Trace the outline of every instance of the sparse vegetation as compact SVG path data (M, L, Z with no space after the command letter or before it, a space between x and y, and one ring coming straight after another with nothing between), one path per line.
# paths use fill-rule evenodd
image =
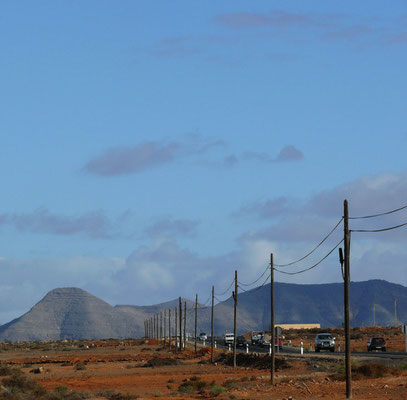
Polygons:
M175 365L179 365L182 363L178 360L173 358L167 357L154 357L154 358L148 361L144 366L146 367L150 367L154 368L155 367L168 366Z

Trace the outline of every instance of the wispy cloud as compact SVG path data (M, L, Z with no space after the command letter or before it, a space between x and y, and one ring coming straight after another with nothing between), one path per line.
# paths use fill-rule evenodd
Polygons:
M229 28L236 29L253 28L265 26L282 27L294 26L317 27L329 27L336 26L341 16L336 14L329 14L321 15L306 13L296 13L290 12L280 9L276 9L266 13L250 13L246 12L221 14L214 17L214 22Z
M276 217L280 217L290 212L293 208L292 199L286 196L282 196L277 198L260 201L253 202L245 205L240 208L237 212L233 213L234 216L256 215L259 219L271 219Z
M216 147L225 145L222 140L207 140L197 134L191 134L180 140L166 142L150 141L143 142L134 146L110 148L100 155L89 161L82 169L86 172L107 177L112 176L125 175L138 173L161 165L168 164L176 160L184 157L200 155Z
M250 215L270 220L271 224L267 227L248 233L249 237L260 239L288 241L314 241L321 237L322 233L329 230L343 215L343 202L346 198L349 202L350 214L354 217L375 214L394 209L407 204L407 174L381 174L370 177L364 177L328 190L320 192L306 201L292 198L282 197L255 202L245 205L236 211L235 215ZM407 222L407 209L402 211L379 218L356 220L351 220L351 229L373 229L384 228ZM369 239L391 242L397 242L407 237L407 227L384 233L380 236L376 234ZM366 238L366 234L362 237Z
M249 151L243 152L240 156L235 154L231 154L224 158L224 166L229 167L233 166L237 164L241 161L254 161L266 163L270 163L289 162L298 161L304 158L304 154L298 149L292 145L285 145L279 152L276 156L270 155L269 153L261 152Z
M111 238L117 235L113 231L113 224L102 211L89 212L78 216L63 216L54 214L45 208L40 208L30 213L18 214L3 214L0 218L0 224L14 226L18 231L23 232L59 235L70 235L83 234L92 238Z
M232 30L252 30L257 28L266 27L275 30L300 29L314 32L316 38L329 41L349 41L357 39L370 39L369 43L382 44L380 45L393 44L404 44L407 42L405 28L405 16L397 19L386 18L379 16L374 18L348 14L333 14L331 13L319 14L307 12L301 13L292 12L281 9L275 9L268 12L260 13L241 12L221 14L214 17L213 21L217 24Z
M200 221L185 219L162 218L145 228L144 232L151 238L164 237L191 237L196 233L196 229Z
M180 37L170 37L160 40L156 45L153 51L154 55L161 57L174 57L172 56L180 57L189 56L197 54L201 52L202 48L194 38L183 36L185 37L178 36Z

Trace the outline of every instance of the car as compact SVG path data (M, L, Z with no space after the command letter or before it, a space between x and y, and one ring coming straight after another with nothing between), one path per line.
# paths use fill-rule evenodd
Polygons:
M223 342L225 346L229 345L234 343L234 333L225 333L223 337Z
M375 350L380 350L383 352L387 351L386 350L386 343L384 338L382 337L371 337L369 340L367 347L367 351L369 352Z
M332 352L336 351L335 350L335 337L334 337L329 333L320 333L316 335L315 340L315 352L319 352L322 350L328 350Z
M199 340L204 341L208 340L206 339L208 338L206 333L205 332L201 332L199 336Z
M239 347L243 347L245 348L247 344L247 342L244 336L238 336L236 342L236 346Z

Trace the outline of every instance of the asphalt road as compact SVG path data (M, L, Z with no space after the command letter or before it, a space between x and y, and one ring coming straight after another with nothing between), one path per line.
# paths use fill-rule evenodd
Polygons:
M352 352L350 356L354 357L390 359L404 360L407 362L407 352L388 352L374 351L372 352ZM314 351L309 351L309 349L304 349L303 354L308 357L310 356L333 357L344 357L346 353L342 352L336 352L322 351L317 353ZM278 350L276 354L300 354L300 348L297 347L283 346L281 350ZM249 345L249 353L256 353L269 354L269 346L265 347L254 345ZM220 344L217 340L216 345L217 348L227 349L230 347ZM239 352L246 352L246 347L238 347L237 350ZM211 345L210 340L205 342L206 347ZM199 342L202 347L203 343ZM234 346L231 346L232 351Z

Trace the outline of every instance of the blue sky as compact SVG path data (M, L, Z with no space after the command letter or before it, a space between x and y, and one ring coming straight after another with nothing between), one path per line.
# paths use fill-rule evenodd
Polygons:
M310 250L340 220L344 198L349 198L351 214L365 215L407 205L406 156L407 138L405 95L407 91L407 4L403 1L382 2L304 1L172 1L97 1L3 1L0 6L0 115L2 204L0 211L0 324L26 311L48 291L56 287L78 286L114 304L150 304L181 296L206 298L212 284L221 291L231 282L235 268L244 283L253 280L266 268L271 251L282 262L290 261ZM381 234L352 236L352 280L379 278L407 285L405 240L407 229ZM294 277L279 275L278 280L297 283L338 282L341 278L335 254L313 271ZM297 268L308 267L331 249L341 235L340 228L324 246ZM368 227L380 227L407 221L407 211L374 221Z

